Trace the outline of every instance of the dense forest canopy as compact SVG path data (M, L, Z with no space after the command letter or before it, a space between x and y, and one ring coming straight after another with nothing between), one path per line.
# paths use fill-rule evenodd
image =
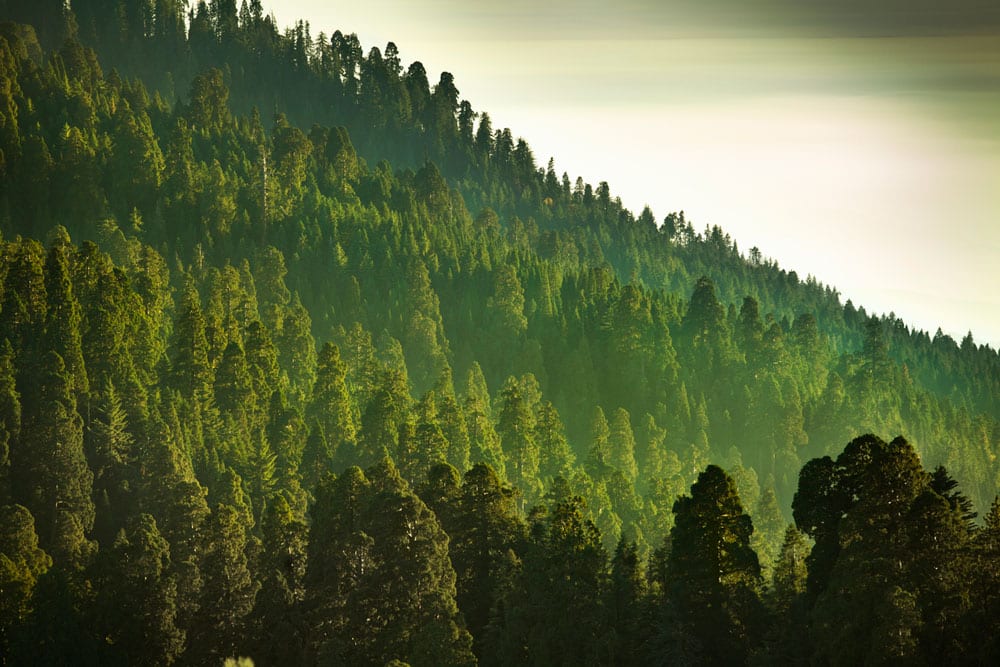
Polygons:
M0 432L0 661L23 663L216 663L243 654L262 664L631 664L669 662L993 661L1000 558L998 487L1000 440L1000 356L991 348L911 329L893 316L873 317L813 279L802 280L752 249L744 255L719 227L696 230L682 213L633 215L608 190L538 165L528 144L464 101L447 71L433 84L419 61L405 66L394 44L364 50L355 35L312 35L306 22L281 32L258 1L113 0L109 2L0 2ZM888 443L866 433L904 434Z

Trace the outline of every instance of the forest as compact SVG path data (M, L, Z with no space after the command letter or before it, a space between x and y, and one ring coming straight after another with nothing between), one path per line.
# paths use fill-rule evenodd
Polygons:
M750 249L745 253L718 227L697 228L682 213L629 212L610 191L538 163L528 143L462 98L451 73L433 79L418 60L405 65L394 43L366 51L354 34L313 35L306 21L282 30L258 1L105 0L0 0L0 664L224 664L291 665L1000 664L1000 354L988 346L910 328L893 314L876 315Z

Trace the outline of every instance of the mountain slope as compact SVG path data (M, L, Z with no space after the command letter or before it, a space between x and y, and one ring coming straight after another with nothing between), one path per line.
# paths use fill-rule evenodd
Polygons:
M0 294L0 419L4 428L2 502L22 505L35 523L35 543L63 568L110 582L108 555L141 550L143 568L130 574L160 581L150 604L164 663L177 656L186 631L189 661L220 659L260 627L295 611L313 631L362 627L364 619L330 601L359 581L376 588L391 563L385 544L405 544L406 525L380 521L379 508L393 508L420 528L426 592L400 588L400 600L434 594L450 662L468 658L468 637L453 613L471 578L451 583L439 520L454 543L462 529L459 474L489 490L499 553L527 553L518 522L538 503L553 514L532 514L533 540L579 557L594 591L605 589L601 550L624 536L643 556L664 544L680 497L713 461L729 471L710 478L734 486L758 529L751 539L766 568L778 552L803 463L839 451L862 432L903 433L928 465L946 465L981 511L996 495L999 363L995 350L920 332L840 303L835 291L738 251L718 227L698 235L679 213L661 222L625 211L609 192L537 167L528 145L474 115L448 74L432 89L417 63L404 70L392 48L363 57L355 37L310 41L304 25L282 35L250 6L244 17L225 1L196 7L188 35L179 30L175 3L157 2L148 22L130 1L110 21L90 2L75 14L80 35L99 50L58 39L60 21L42 16L38 35L59 47L47 53L30 27L0 26L3 271ZM372 557L375 570L356 571L325 555L335 549ZM422 628L420 605L391 610L406 628ZM475 577L510 582L518 567L508 561ZM388 655L409 640L395 634L392 647L369 637L371 654ZM540 577L559 579L559 558L537 562ZM312 505L346 513L327 524L306 511ZM348 651L300 637L301 651ZM359 588L358 606L378 597L374 588ZM25 555L24 573L46 569ZM123 614L114 599L91 602ZM252 105L278 111L265 121ZM472 628L478 651L485 636Z

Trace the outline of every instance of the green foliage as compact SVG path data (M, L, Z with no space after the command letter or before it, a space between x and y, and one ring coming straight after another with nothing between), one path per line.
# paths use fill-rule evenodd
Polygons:
M305 22L281 32L259 1L194 3L128 2L5 3L2 17L37 25L0 24L0 409L0 505L9 508L2 564L3 643L13 661L216 662L246 654L262 664L298 664L327 658L360 664L613 663L714 660L996 662L998 604L997 512L986 513L999 477L1000 360L987 346L910 329L893 316L874 317L811 278L802 280L754 251L745 257L717 226L697 232L683 214L629 213L609 190L536 165L530 145L461 98L454 77L403 64L395 44L365 52L355 34L312 35ZM771 628L761 614L759 565L771 569ZM814 546L784 528L788 508ZM864 432L907 433L908 442L885 443Z
M470 636L458 623L460 617L455 601L455 573L448 558L448 539L432 512L408 487L390 463L383 463L364 473L353 467L336 479L329 477L318 488L309 540L309 563L306 575L307 589L305 603L311 626L309 651L315 660L380 665L396 658L414 665L474 665Z
M162 664L171 664L185 648L185 632L177 626L177 583L170 564L170 545L160 534L152 515L140 514L119 535L99 565L98 594L95 611L98 616L102 634L110 645L107 660L124 664L147 660Z
M0 649L7 655L21 625L26 622L32 609L32 595L39 576L45 573L52 566L52 559L39 547L34 519L28 509L19 505L0 506L0 527L0 588L4 593L0 607Z
M690 496L681 496L674 505L675 523L670 535L670 550L664 584L667 598L676 609L680 626L696 637L705 660L712 662L745 662L752 648L759 640L762 628L762 608L758 597L761 584L761 574L758 559L750 544L753 527L749 516L744 513L734 482L721 468L710 464L692 486Z

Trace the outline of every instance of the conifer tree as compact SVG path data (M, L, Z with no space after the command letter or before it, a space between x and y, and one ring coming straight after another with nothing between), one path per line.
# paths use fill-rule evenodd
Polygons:
M535 515L530 531L530 540L524 551L522 571L503 600L490 632L498 638L486 649L499 657L500 664L600 664L609 662L611 641L605 599L607 587L607 555L602 545L600 533L595 525L583 516L583 500L577 496L554 504L549 515Z
M87 457L94 474L93 486L96 509L94 536L102 546L110 546L132 512L136 502L135 494L137 482L135 440L129 429L129 421L120 394L109 380L93 400L92 417L90 427L85 435Z
M71 567L84 565L93 547L85 537L93 527L95 513L92 495L93 474L88 467L84 451L82 419L77 412L72 379L59 355L49 351L38 370L37 382L38 394L26 397L25 403L33 408L25 415L24 426L17 450L12 452L11 465L14 500L27 506L35 518L41 546L61 565Z
M255 654L260 662L299 664L305 659L304 653L305 629L301 606L305 596L305 578L307 562L308 529L305 523L294 516L291 507L282 494L278 493L268 503L262 521L263 544L259 571L261 580L252 619L253 634L250 642L257 647Z
M20 397L17 391L14 364L14 355L9 341L4 340L0 348L0 502L7 505L11 499L11 452L15 445L20 433L21 421L21 412Z
M611 573L608 590L607 603L610 623L614 630L614 642L611 655L613 664L634 664L638 661L640 648L642 641L642 607L646 594L646 579L635 543L629 543L622 537L616 547L611 562Z
M171 367L171 387L202 406L208 406L211 398L212 374L208 356L208 344L205 333L205 321L199 296L193 282L189 280L185 286L174 327L170 353Z
M345 443L354 443L357 435L357 426L346 381L347 368L341 358L340 351L336 344L327 341L319 353L316 380L313 386L307 416L311 423L319 424L325 437L335 453Z
M505 383L500 395L501 402L498 419L497 430L510 464L508 470L509 479L529 499L535 498L539 490L539 482L538 477L540 458L538 445L535 439L535 415L525 391L524 381L511 377Z
M249 532L253 524L248 511L226 504L218 504L213 511L205 526L205 550L202 555L201 568L203 583L199 608L190 627L186 657L199 663L219 662L227 656L238 655L239 650L248 642L248 617L253 608L261 584L253 577L247 557Z
M148 514L140 514L132 520L127 528L122 530L106 555L102 554L100 566L99 591L95 610L101 634L110 645L107 659L129 663L151 660L159 664L171 664L185 648L185 632L177 626L177 582L170 564L170 546L160 534L154 518Z
M480 366L474 362L468 373L464 394L463 403L470 442L470 460L472 464L482 463L493 469L501 479L506 477L505 462L501 442L493 421L489 394Z
M52 558L40 548L34 520L29 510L21 505L0 505L0 590L4 591L0 599L0 655L9 656L12 645L16 640L20 627L26 622L31 611L32 598L37 579L52 566Z
M246 412L254 395L252 383L244 352L237 342L230 342L225 349L215 371L214 388L215 404L223 414L241 415Z
M762 610L758 598L761 576L757 556L750 545L753 528L750 518L743 510L734 482L721 468L710 464L691 488L691 495L681 497L674 505L675 525L671 532L671 548L667 564L666 593L676 606L681 624L699 640L705 660L732 663L745 662L754 644L760 640Z
M455 395L450 366L446 367L442 372L434 386L438 422L445 438L448 443L447 461L461 472L469 468L470 456L470 441L463 409Z
M311 651L321 660L380 666L395 658L413 665L474 665L470 635L462 628L454 597L455 575L447 555L447 538L431 511L409 488L389 462L368 469L367 474L351 468L335 481L327 477L318 491L310 542L306 606L311 618ZM339 553L351 554L349 558L335 558Z
M610 427L601 406L597 405L593 410L590 422L590 443L585 464L588 473L595 479L600 479L608 474L611 463L610 438Z
M6 268L4 283L2 307L0 311L0 337L9 341L16 355L18 368L18 389L23 393L32 378L26 377L28 358L37 348L43 337L47 305L44 269L44 250L38 242L25 239L5 252Z
M206 490L195 478L190 459L180 448L177 441L177 433L170 430L157 411L151 417L147 432L139 445L139 454L143 463L139 485L139 510L156 517L159 530L171 546L171 565L177 576L179 620L180 627L187 628L198 607L203 580L200 566L204 551L206 522L210 513L206 499Z
M80 334L81 330L81 317L80 306L74 295L70 272L68 253L69 241L54 242L48 253L45 268L45 281L47 302L44 349L58 353L63 359L67 372L72 379L72 388L78 401L86 396L89 390L88 378L84 363Z
M638 475L635 453L635 439L632 429L630 415L624 408L618 408L613 415L609 430L609 451L610 455L609 464L623 473L628 480L634 483Z
M538 444L540 457L539 468L539 475L545 479L552 479L559 476L568 477L575 462L575 457L569 446L564 430L563 423L555 406L549 401L545 401L538 407L535 429L535 438Z
M486 661L486 631L490 618L491 610L509 584L516 571L516 551L520 549L525 536L525 529L518 515L515 489L505 485L492 469L484 464L476 464L466 474L462 482L459 500L450 524L444 525L450 537L449 554L457 575L457 601L474 639L475 650L481 661Z

